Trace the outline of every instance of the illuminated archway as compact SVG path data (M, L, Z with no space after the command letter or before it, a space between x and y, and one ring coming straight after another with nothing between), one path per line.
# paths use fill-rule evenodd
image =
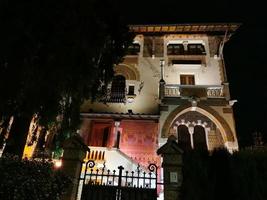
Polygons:
M223 117L222 117L213 109L211 107L199 104L193 109L191 103L189 103L182 106L180 106L170 113L165 122L163 125L161 135L163 138L168 136L171 131L170 130L175 120L176 119L181 115L185 113L193 110L200 113L207 117L217 126L221 133L224 142L234 142L234 135L230 127Z
M140 81L140 75L139 71L136 68L136 67L129 65L123 64L119 64L121 65L118 65L114 67L115 75L121 75L125 77L127 81L128 80L131 80Z

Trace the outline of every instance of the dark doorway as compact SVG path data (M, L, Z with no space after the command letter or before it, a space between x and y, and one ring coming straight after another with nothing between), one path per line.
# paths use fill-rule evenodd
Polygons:
M204 127L197 125L199 126L195 126L194 129L193 139L194 143L194 149L199 150L207 150L207 147L206 136Z
M179 127L178 125L178 143L181 149L185 151L188 151L192 149L191 146L190 134L188 130L188 127L184 125L180 125Z
M110 133L110 129L111 128L107 127L105 129L104 127L103 134L102 143L102 147L107 147L108 143L109 133Z

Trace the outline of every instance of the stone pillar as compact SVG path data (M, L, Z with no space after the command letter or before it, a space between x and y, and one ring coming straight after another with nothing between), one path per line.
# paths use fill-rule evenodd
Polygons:
M189 123L188 130L188 131L190 135L191 148L194 149L194 142L193 138L194 130L194 125L190 124Z
M165 95L165 82L162 78L159 83L159 98L161 101L164 97Z
M164 200L180 200L180 190L183 176L182 175L182 155L183 151L178 147L178 143L176 141L176 137L172 135L168 138L166 145L165 143L161 148L158 149L157 154L162 156L163 158L163 164L162 162L164 181Z
M113 147L116 148L120 149L119 148L120 140L120 134L121 134L119 130L120 126L120 120L119 122L118 120L114 122L115 128L115 135L113 139L114 139L114 143Z
M223 85L223 93L227 101L231 100L230 99L230 94L229 83L228 82L224 82Z
M65 194L63 196L62 200L76 200L77 192L78 190L79 180L81 172L83 161L86 156L87 151L89 151L89 148L83 143L83 139L78 135L76 135L71 137L64 142L63 147L64 151L62 161L62 171L72 179L72 183L69 187Z
M165 94L165 84L166 84L164 80L164 66L165 62L162 58L160 61L161 74L161 78L159 82L159 99L162 100L164 98Z

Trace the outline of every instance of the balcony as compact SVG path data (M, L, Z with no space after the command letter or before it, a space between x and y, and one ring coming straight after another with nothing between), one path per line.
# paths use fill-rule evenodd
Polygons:
M186 85L170 84L166 84L164 87L164 97L176 97L181 98L196 97L204 99L207 98L225 98L223 85Z

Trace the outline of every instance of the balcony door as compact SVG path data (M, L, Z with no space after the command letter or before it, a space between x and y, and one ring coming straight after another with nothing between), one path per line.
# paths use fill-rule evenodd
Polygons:
M180 75L180 84L183 85L195 85L195 79L194 75L188 75L182 74L184 75Z

